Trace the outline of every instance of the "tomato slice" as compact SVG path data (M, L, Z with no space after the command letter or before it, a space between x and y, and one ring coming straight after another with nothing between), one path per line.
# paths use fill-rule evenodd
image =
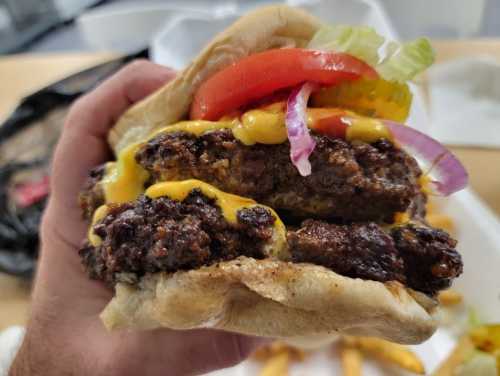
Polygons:
M202 84L195 94L190 113L191 119L218 120L221 116L250 102L271 94L278 90L291 87L307 81L329 86L363 77L374 79L378 77L376 71L364 62L348 54L317 51L298 48L269 50L246 57L218 72Z

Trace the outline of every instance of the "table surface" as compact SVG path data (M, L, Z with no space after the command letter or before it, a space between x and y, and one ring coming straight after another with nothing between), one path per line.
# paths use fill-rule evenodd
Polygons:
M22 96L27 94L67 75L106 60L114 55L108 53L90 54L83 54L36 54L14 55L0 58L0 77L2 77L2 88L0 92L0 122L14 108L17 102ZM473 148L454 148L453 150L466 167L470 173L471 186L479 195L496 213L500 215L500 175L499 171L500 159L500 150ZM29 305L29 283L0 273L0 330L8 326L16 324L24 324L28 315ZM437 51L438 62L447 60L466 55L481 54L489 54L495 56L500 62L500 40L443 41L432 41Z

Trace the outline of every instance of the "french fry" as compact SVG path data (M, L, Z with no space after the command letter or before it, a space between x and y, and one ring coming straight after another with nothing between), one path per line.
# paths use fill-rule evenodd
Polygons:
M255 360L263 362L276 355L285 352L284 344L283 344L279 342L273 342L273 343L260 347L253 353L252 358Z
M471 340L477 348L481 350L486 352L493 353L500 350L500 324L489 324L480 326L471 330L469 334Z
M440 303L444 306L452 306L460 304L463 300L463 296L459 293L455 291L451 290L444 290L446 291L441 291L438 296L438 299Z
M342 344L340 348L340 354L341 364L343 372L343 376L361 376L362 372L362 355L360 351L356 347L346 344Z
M290 356L287 352L283 352L269 358L265 363L259 375L260 376L288 376L289 366L290 360Z
M346 343L356 347L367 353L376 357L377 358L395 365L401 368L416 374L425 374L425 369L423 364L419 358L409 349L401 345L389 342L381 339L368 337L346 337Z
M448 357L432 375L433 376L454 376L457 367L461 365L465 360L470 353L474 350L474 346L469 336L462 337Z
M428 214L426 217L427 222L433 227L438 228L444 230L448 232L453 232L454 230L454 225L453 221L449 216L442 214L436 214L432 213L434 214Z
M265 346L258 349L253 353L252 358L258 361L266 361L272 357L284 353L288 353L291 360L298 361L302 361L306 358L306 353L302 350L288 345L282 342L277 341Z

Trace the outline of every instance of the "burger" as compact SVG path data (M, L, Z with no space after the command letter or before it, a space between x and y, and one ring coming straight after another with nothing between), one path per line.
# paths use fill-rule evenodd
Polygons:
M174 329L215 328L246 334L279 338L327 338L336 334L371 335L402 343L422 343L436 329L437 292L448 287L462 271L461 257L456 250L456 241L443 231L430 226L425 219L428 194L447 195L466 186L467 174L455 157L438 142L403 124L408 115L412 97L408 82L433 62L433 52L427 40L421 39L404 44L388 43L371 28L325 25L304 11L286 6L263 7L243 17L218 36L174 80L127 111L110 130L109 141L117 160L93 169L78 199L89 224L89 234L79 253L89 276L114 288L115 295L100 316L107 329L168 327Z

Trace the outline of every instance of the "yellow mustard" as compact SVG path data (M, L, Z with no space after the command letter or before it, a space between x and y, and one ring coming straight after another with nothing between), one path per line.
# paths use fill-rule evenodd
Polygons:
M135 156L142 143L137 143L128 146L121 151L118 157L117 162L108 164L105 175L101 183L105 194L105 199L107 203L121 203L131 201L135 199L144 192L144 185L150 175L135 161Z

